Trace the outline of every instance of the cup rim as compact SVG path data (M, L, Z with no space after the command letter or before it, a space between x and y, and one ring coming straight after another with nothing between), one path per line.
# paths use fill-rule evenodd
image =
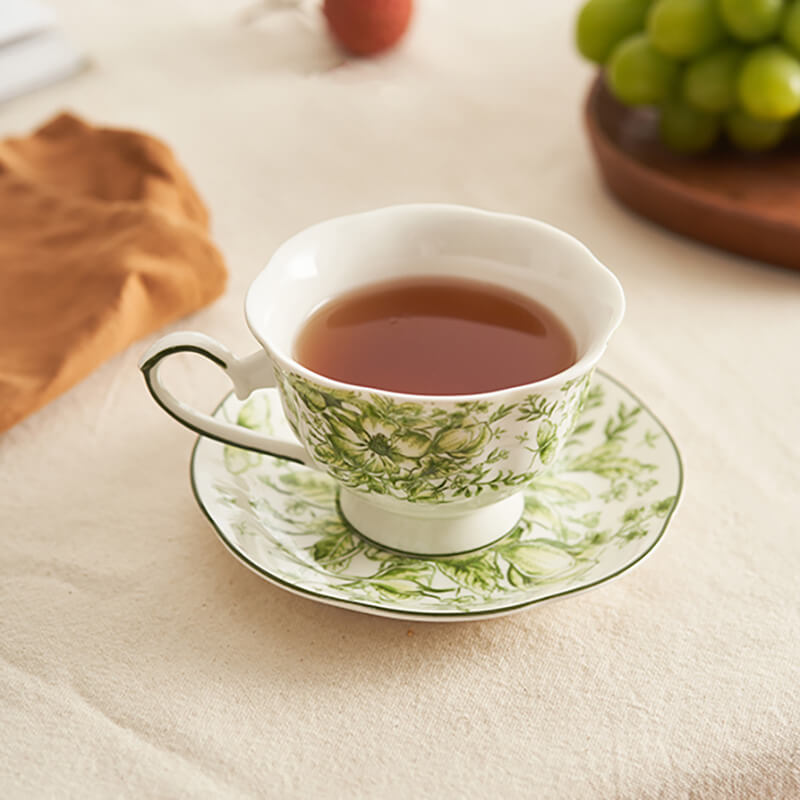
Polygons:
M491 211L465 205L442 203L409 203L388 206L326 219L306 227L285 240L274 252L265 266L251 282L244 300L246 322L251 332L275 364L323 387L339 391L366 392L402 402L452 403L494 400L522 391L535 393L548 390L583 376L595 367L605 351L611 336L623 321L626 305L624 292L618 278L576 237L546 222L522 215ZM401 213L427 213L454 212L467 216L520 222L560 240L566 245L582 252L599 271L603 272L609 281L609 298L617 302L613 315L603 332L577 361L569 367L544 379L485 392L468 394L419 394L402 392L343 382L320 374L309 369L271 345L257 324L253 296L260 279L285 248L294 244L299 238L312 236L318 230L350 220Z

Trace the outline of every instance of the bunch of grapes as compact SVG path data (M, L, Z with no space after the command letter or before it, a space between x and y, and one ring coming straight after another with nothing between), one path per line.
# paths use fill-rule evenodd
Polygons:
M723 132L732 143L743 150L760 151L775 147L788 133L792 120L800 114L800 0L587 0L578 17L576 35L579 51L587 58L605 66L607 83L614 96L629 106L657 106L660 110L660 132L665 145L678 152L699 153L709 149Z

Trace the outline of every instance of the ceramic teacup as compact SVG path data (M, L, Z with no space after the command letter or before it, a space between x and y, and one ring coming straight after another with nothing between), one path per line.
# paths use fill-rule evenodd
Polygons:
M340 486L340 511L358 532L385 547L418 554L451 554L485 546L515 527L523 509L523 486L555 460L581 409L592 372L624 314L624 296L618 280L578 240L540 221L450 205L418 204L391 207L327 221L302 231L283 244L251 285L245 303L246 322L263 349L238 360L223 345L200 333L174 333L159 340L139 363L154 399L174 418L199 433L226 443L302 463L332 476ZM577 345L577 362L559 374L534 383L480 394L452 396L415 395L349 385L317 375L296 361L292 353L296 335L309 315L323 302L361 285L418 274L460 277L488 281L530 296L557 314L571 332ZM159 365L167 355L188 350L209 358L229 374L239 399L265 387L276 387L296 440L280 439L210 418L173 397L159 378Z

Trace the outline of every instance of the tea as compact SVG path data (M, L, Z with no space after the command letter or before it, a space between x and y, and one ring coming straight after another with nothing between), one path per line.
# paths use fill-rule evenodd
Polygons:
M413 277L370 285L343 294L323 304L308 317L295 342L295 359L317 374L346 383L404 393L428 395L458 395L480 393L527 384L557 374L576 362L576 347L570 332L552 312L534 300L498 285L457 278L441 277Z

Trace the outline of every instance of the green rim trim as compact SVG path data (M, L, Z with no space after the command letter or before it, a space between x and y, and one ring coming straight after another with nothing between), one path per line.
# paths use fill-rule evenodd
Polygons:
M684 482L684 471L682 458L674 439L659 418L632 392L620 381L603 371L597 369L597 374L619 387L638 403L652 418L661 429L672 446L678 467L678 482L672 507L664 519L661 529L648 548L627 564L613 572L587 584L577 586L544 596L486 611L465 611L460 613L398 609L377 603L336 598L300 587L270 572L239 551L220 528L200 496L195 477L197 450L204 433L194 444L190 461L190 481L193 494L198 505L221 541L234 557L254 572L270 582L295 594L318 600L326 604L352 610L368 609L382 616L397 618L410 618L434 621L476 620L504 615L534 605L588 591L613 580L642 562L661 541L682 498ZM228 393L214 410L213 415L219 411L232 393ZM423 561L436 557L424 556Z

